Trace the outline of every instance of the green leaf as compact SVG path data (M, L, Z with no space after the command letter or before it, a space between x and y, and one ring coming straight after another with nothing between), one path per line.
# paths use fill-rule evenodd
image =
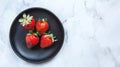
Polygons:
M24 12L23 17L24 18L26 18L26 14Z
M43 19L47 22L48 21L47 18L45 18Z
M33 34L33 31L31 30L28 31L30 32L28 33Z
M26 23L24 24L29 24L29 22L27 21L23 21Z
M23 22L23 19L19 19L19 22Z
M33 16L31 16L27 19L30 21L32 20Z
M38 32L36 32L37 36L41 36L42 35Z
M28 14L27 17L28 18L31 16Z

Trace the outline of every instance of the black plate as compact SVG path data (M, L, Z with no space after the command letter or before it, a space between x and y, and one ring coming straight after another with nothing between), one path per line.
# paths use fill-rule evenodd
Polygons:
M17 55L24 60L30 62L41 62L46 61L52 58L58 53L61 48L63 44L64 38L64 30L62 25L59 19L51 12L45 9L41 8L30 8L26 10L25 10L18 15L13 22L10 30L10 41L12 48ZM39 45L31 49L29 49L26 47L25 38L25 37L28 32L28 31L23 29L23 28L18 21L19 18L21 18L23 13L29 14L33 16L34 16L35 20L37 20L39 18L46 18L48 19L49 27L50 25L49 31L51 32L57 37L58 41L53 44L54 45L50 47L45 49L41 49L39 46Z

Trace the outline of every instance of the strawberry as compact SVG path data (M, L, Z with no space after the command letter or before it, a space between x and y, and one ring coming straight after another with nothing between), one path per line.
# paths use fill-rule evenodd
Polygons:
M26 42L27 48L31 48L35 46L39 43L39 36L38 38L37 34L33 33L28 33L26 36Z
M23 16L24 17L19 19L20 24L25 28L23 29L29 30L33 30L35 25L35 20L32 15L31 17L29 14L27 16L24 12Z
M39 20L36 24L36 29L40 34L44 34L48 29L49 27L49 23L48 25L47 19L43 19Z
M45 34L41 36L40 45L41 48L46 48L52 46L52 44L56 41L58 40L53 39L56 37L53 37L53 34Z

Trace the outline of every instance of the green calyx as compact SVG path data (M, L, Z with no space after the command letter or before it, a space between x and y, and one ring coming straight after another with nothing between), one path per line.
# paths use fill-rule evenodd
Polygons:
M36 32L37 37L38 36L42 36L38 33L40 32Z
M46 36L51 38L53 43L59 40L56 39L56 35L55 37L52 33L48 32L50 33L45 33L45 37Z
M38 21L41 22L47 22L47 18L44 18L40 19L39 17Z
M35 33L31 30L29 30L29 33L31 34Z
M25 25L29 24L31 21L33 17L33 16L28 15L30 14L26 15L24 12L23 17L24 18L20 18L19 21L21 24L22 25L24 26Z
M39 32L35 32L37 33L33 32L33 30L29 30L29 34L35 34L36 36L40 36Z

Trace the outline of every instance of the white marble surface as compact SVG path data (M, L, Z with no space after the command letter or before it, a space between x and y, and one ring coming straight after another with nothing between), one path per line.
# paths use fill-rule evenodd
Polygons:
M0 0L0 67L49 67L47 66L52 67L120 67L120 0ZM21 59L15 54L11 48L9 40L9 30L13 20L19 13L25 9L29 8L31 7L40 7L48 9L57 15L62 22L63 25L65 30L65 39L64 44L62 48L55 58L54 58L50 61L46 63L38 64L33 64L26 62Z

